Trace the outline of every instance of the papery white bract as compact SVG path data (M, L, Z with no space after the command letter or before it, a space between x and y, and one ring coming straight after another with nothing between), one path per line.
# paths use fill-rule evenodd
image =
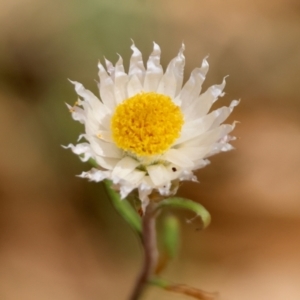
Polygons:
M209 162L207 158L217 153L227 151L233 148L229 143L233 138L228 135L233 129L234 125L222 124L239 102L234 99L229 106L209 112L213 103L224 94L225 78L220 85L213 85L201 94L201 87L208 70L208 61L204 59L201 67L193 70L189 79L182 88L185 59L183 54L184 44L178 54L169 64L164 73L160 63L160 47L154 43L154 48L147 62L147 68L144 67L141 53L133 43L131 47L133 53L130 60L129 73L124 70L121 56L114 67L110 61L106 60L106 68L100 63L98 64L100 81L99 85L100 99L91 92L85 89L82 84L72 81L80 98L73 107L68 105L74 119L85 125L85 133L81 135L87 142L67 146L84 161L93 158L99 167L83 173L79 176L98 182L107 179L112 180L119 190L122 198L137 188L143 209L148 204L150 193L155 192L163 196L168 196L176 192L179 181L188 180L196 181L193 171L206 166Z

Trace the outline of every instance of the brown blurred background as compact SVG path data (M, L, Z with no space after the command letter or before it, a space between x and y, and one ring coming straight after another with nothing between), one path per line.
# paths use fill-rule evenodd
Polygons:
M242 99L229 121L240 120L234 134L239 138L234 144L238 150L213 157L211 165L198 172L200 184L184 183L179 193L200 202L209 209L213 218L212 225L205 231L198 231L199 224L196 220L189 225L186 221L192 215L177 213L183 223L181 252L177 260L171 264L165 275L169 280L189 284L211 291L219 291L223 300L284 299L300 299L300 114L299 90L300 80L300 0L185 0L89 0L85 1L11 0L0 3L0 156L0 300L110 300L127 299L141 262L141 250L135 236L114 210L105 195L101 184L90 183L74 176L90 168L69 151L62 149L60 145L75 142L83 128L71 119L64 102L73 103L77 98L67 78L79 81L96 93L97 61L104 56L115 62L119 52L128 66L131 37L147 59L152 49L152 41L156 41L162 47L162 63L164 67L177 53L183 40L186 45L186 78L194 67L199 66L203 57L209 54L210 69L205 87L219 82L229 73L225 96L217 105L228 104L231 99ZM151 288L144 299L184 299L184 297Z

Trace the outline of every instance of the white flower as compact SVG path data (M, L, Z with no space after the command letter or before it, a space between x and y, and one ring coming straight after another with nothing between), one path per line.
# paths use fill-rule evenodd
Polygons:
M107 178L113 181L118 188L122 198L126 197L132 190L137 189L144 209L149 201L149 195L153 192L166 196L175 193L177 185L173 183L185 180L191 180L196 181L193 171L206 166L209 162L207 158L212 155L223 151L227 151L233 148L229 143L233 138L228 135L233 129L235 125L221 124L229 115L238 103L235 99L229 106L220 108L209 113L212 104L224 94L225 78L220 85L213 85L200 95L201 87L208 70L208 61L204 59L201 67L193 70L189 79L182 87L185 60L183 44L179 53L169 64L164 73L160 63L160 47L154 43L154 48L147 62L147 68L144 67L141 53L133 43L131 47L133 53L130 60L130 65L128 75L124 70L121 56L114 67L110 61L106 60L106 68L100 63L98 64L100 81L99 85L100 99L77 82L73 82L76 91L80 98L73 107L68 105L74 119L85 125L85 133L78 138L84 137L87 142L75 145L71 144L67 146L84 161L93 158L99 166L79 175L98 182Z

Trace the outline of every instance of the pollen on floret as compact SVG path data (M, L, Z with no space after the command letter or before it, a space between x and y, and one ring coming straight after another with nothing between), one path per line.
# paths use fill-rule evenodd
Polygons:
M152 92L147 93L141 93L127 99L117 106L114 114L111 120L111 126L113 139L118 147L126 151L128 151L138 156L149 156L162 154L171 147L175 140L179 137L184 120L183 115L179 107L174 104L170 97Z

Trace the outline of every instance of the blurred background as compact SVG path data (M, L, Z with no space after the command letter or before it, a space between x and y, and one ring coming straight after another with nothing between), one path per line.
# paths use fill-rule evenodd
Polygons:
M186 80L193 68L200 65L203 58L209 53L210 70L204 88L222 81L223 76L228 75L226 94L215 106L226 105L234 98L242 100L228 121L240 120L234 133L239 139L233 143L237 150L213 157L211 165L197 172L200 183L183 183L179 193L203 204L212 214L212 224L206 231L199 231L199 221L187 222L192 215L176 212L182 223L182 241L180 255L167 269L165 277L175 282L184 283L209 291L218 291L224 300L281 299L300 299L300 110L299 90L300 76L300 0L208 0L88 0L84 1L12 0L0 2L0 138L0 300L99 300L127 299L139 270L142 258L140 246L133 232L114 210L101 184L90 183L74 176L90 168L69 151L62 149L61 144L74 143L83 129L80 124L73 121L64 103L74 104L77 97L67 78L81 82L96 94L97 62L105 56L116 63L118 52L122 55L127 66L130 55L131 37L143 53L145 61L152 50L152 41L158 42L162 49L162 65L166 68L168 61L177 54L182 42L186 45ZM150 288L144 299L183 299L185 297Z

